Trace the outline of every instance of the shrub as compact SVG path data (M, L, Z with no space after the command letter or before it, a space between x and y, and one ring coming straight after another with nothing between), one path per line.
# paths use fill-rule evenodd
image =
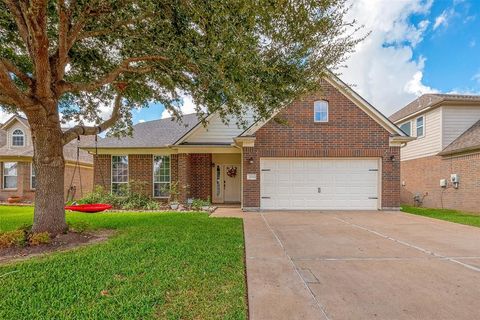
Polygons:
M150 198L146 194L145 184L133 181L127 184L121 194L113 194L106 191L102 186L98 186L90 193L86 195L83 199L79 200L79 203L83 204L102 203L106 203L112 205L114 208L128 210L136 209L155 210L160 207L157 201Z
M42 244L49 244L51 241L51 237L49 233L47 232L42 232L38 233L31 233L28 239L30 245L34 246Z
M16 230L12 231L6 232L0 234L0 248L5 248L13 246L24 246L27 242L27 235L25 231L23 230Z
M203 199L193 199L191 205L194 210L200 210L205 206L211 206L210 199L205 200Z

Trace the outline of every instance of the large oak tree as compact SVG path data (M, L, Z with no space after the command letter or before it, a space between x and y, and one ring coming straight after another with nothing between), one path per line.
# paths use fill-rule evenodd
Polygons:
M127 132L131 124L131 110L159 102L179 118L180 94L190 94L198 108L208 113L218 111L222 116L235 115L242 119L246 106L254 106L257 117L264 118L295 97L317 88L326 68L337 67L356 44L354 22L345 20L347 9L343 0L51 0L1 0L0 5L0 104L6 111L25 114L31 127L34 151L33 160L37 183L33 231L57 233L66 230L64 203L64 166L63 145L82 135L95 135L109 128L116 132ZM111 117L102 120L101 113L105 105L112 105ZM61 129L66 120L77 124L67 130Z

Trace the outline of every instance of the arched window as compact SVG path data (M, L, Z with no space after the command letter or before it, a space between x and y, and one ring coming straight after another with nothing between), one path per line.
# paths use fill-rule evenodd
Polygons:
M314 121L317 122L328 122L328 101L323 100L319 100L314 102Z
M24 146L25 144L25 136L23 131L19 129L17 129L13 131L12 136L12 146Z

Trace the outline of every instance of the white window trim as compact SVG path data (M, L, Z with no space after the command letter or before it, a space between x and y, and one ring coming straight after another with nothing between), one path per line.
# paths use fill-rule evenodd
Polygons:
M6 161L8 162L3 162L2 167L2 186L4 190L18 190L18 162L10 161ZM17 163L16 174L16 176L9 175L5 175L5 163ZM5 177L16 177L17 179L17 187L13 188L6 188L5 185Z
M126 157L127 159L127 182L114 182L117 184L128 184L129 182L129 176L130 172L129 167L129 159L128 155L112 155L110 161L111 172L110 173L110 180L111 184L110 189L110 193L113 194L113 183L114 185L113 178L113 157Z
M15 128L12 133L10 139L11 137L11 144L10 142L11 147L17 148L20 147L25 147L26 143L26 137L25 132L21 129ZM13 137L15 136L22 136L23 138L23 144L21 145L14 145L13 142ZM18 130L23 133L21 135L17 134L14 134L15 130L16 131Z
M420 116L415 119L415 135L417 138L421 138L425 137L426 120L424 115ZM421 118L423 119L423 123L421 127L422 129L422 135L419 136L418 133L418 119L419 119Z
M326 100L315 100L313 105L314 111L313 115L314 117L314 122L317 123L327 123L329 120L329 102ZM318 102L325 102L326 104L326 111L327 115L326 120L316 120L316 118L315 116L317 112L316 113L315 107L315 103L317 103Z
M156 199L169 199L170 197L170 195L166 196L162 196L156 197L155 194L155 183L159 183L160 182L155 182L155 174L154 169L155 161L155 157L160 156L168 156L169 158L169 183L171 188L171 183L172 169L171 171L172 163L172 159L171 155L167 155L163 154L163 155L158 154L154 154L153 156L152 154L152 197Z
M34 171L33 162L31 162L30 165L30 188L31 190L35 190L36 188L33 187L33 177L34 177L33 173ZM35 172L35 176L36 178L36 174Z
M412 121L407 121L405 122L401 124L400 124L399 128L401 129L402 126L408 123L410 123L410 132L405 134L409 134L407 135L412 136L412 126L413 128L412 123Z

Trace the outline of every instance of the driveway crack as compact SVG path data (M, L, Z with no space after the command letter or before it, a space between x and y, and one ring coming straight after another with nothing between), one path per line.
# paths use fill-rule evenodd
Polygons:
M274 236L276 240L282 249L289 262L292 266L294 270L298 277L309 293L316 305L317 305L323 316L326 320L331 320L328 316L324 307L317 298L313 292L308 285L304 278L303 278L294 262L286 250L282 242L273 228L272 228L262 212L260 212L260 215L269 230Z

